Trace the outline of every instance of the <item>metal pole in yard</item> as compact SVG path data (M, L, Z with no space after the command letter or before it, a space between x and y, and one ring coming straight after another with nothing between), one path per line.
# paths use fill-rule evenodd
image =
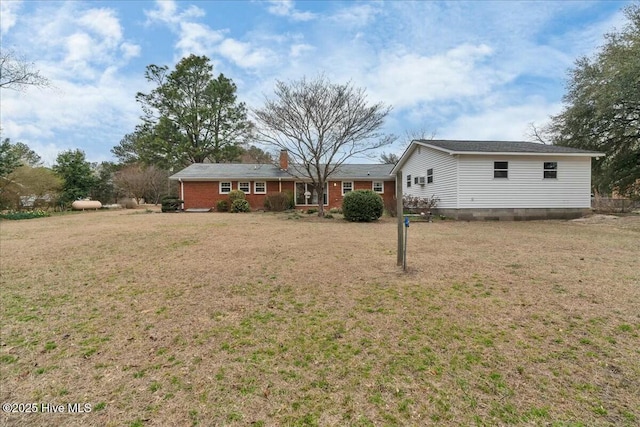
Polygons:
M396 205L397 227L397 266L403 265L404 260L403 247L403 234L402 230L403 226L402 224L403 208L403 189L402 172L401 170L396 173Z
M406 271L407 265L407 243L408 233L409 223L409 219L408 217L404 217L404 223L405 227L404 240L403 261L403 270Z

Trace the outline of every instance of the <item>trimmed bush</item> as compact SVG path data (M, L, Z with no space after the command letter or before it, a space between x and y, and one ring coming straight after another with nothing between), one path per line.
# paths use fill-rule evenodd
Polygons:
M343 199L342 209L344 217L347 220L357 222L367 222L374 221L381 217L383 212L384 206L381 196L371 190L355 190L346 194Z
M228 195L229 199L232 204L236 200L243 200L246 198L244 192L240 190L231 190Z
M224 199L223 200L219 200L216 204L216 210L219 212L228 212L229 208L229 204L228 200Z
M237 213L242 212L250 212L250 206L248 201L244 199L235 199L231 204L231 212Z
M184 201L176 197L168 196L164 196L161 201L161 212L176 212L180 210L181 205Z
M118 205L119 204L125 209L134 209L138 207L138 204L136 200L132 198L123 198L118 201Z
M265 198L264 206L267 210L279 212L292 208L290 195L284 192L268 194Z

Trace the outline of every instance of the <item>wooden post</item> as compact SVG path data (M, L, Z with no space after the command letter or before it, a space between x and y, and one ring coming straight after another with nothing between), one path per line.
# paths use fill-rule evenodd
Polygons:
M396 174L396 199L397 221L397 265L402 266L404 261L403 250L404 252L403 233L403 190L402 171L398 170Z

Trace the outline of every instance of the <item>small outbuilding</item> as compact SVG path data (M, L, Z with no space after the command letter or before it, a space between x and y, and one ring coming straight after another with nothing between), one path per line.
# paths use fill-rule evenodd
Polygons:
M568 219L583 216L591 210L591 163L593 158L602 157L604 153L559 146L516 141L413 140L391 172L395 176L401 170L403 195L440 199L432 213L463 220L483 219L488 220Z

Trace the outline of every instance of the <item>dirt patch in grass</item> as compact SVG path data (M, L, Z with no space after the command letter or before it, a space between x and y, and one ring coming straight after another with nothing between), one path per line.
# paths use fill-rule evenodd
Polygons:
M442 221L412 224L409 230L407 274L396 266L396 222L390 218L366 225L285 213L222 214L218 213L164 214L139 211L102 212L0 223L2 271L0 293L2 402L50 404L89 403L92 411L84 414L1 414L2 425L356 425L637 425L640 419L640 217L593 223L563 221L476 223Z

